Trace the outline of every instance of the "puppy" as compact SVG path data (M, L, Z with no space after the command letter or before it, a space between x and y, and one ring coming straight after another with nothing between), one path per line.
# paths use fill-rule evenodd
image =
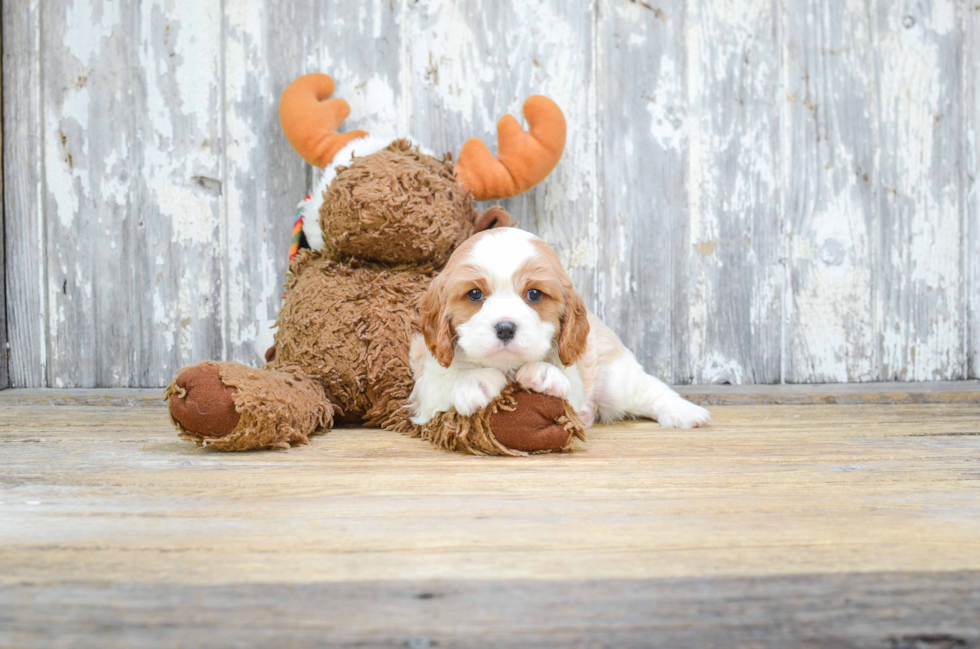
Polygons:
M470 415L488 405L512 379L527 389L568 400L589 427L596 418L605 422L631 417L655 418L663 427L692 428L708 424L710 412L685 400L659 380L647 374L613 332L587 310L552 248L529 232L508 227L480 232L463 243L452 255L444 270L432 283L421 301L421 332L412 339L411 360L415 383L410 402L414 424L424 424L437 414L453 408L462 415Z

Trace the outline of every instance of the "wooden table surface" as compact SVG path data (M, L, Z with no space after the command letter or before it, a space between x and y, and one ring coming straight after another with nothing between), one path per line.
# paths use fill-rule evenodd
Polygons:
M649 421L594 428L572 454L516 458L484 458L442 452L418 440L370 429L334 430L290 451L224 454L194 447L176 437L161 407L32 404L0 396L0 646L315 646L346 644L424 647L554 645L980 647L980 404L965 402L906 405L715 406L713 426L695 431L662 430Z

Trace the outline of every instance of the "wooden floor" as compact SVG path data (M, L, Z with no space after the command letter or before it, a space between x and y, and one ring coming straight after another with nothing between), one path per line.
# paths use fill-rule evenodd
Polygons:
M816 646L922 648L980 647L980 398L950 397L950 403L830 405L754 405L713 407L714 425L695 431L662 430L648 421L594 428L571 454L518 458L482 458L443 452L423 442L376 430L334 430L300 449L230 455L199 449L176 438L164 411L141 395L111 399L47 399L0 391L0 647L227 646L319 646L341 644L400 646Z

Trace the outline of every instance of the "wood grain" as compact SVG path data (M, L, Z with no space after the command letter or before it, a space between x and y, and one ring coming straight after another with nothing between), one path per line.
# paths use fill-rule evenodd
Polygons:
M780 74L779 49L773 3L756 0L734 10L723 1L689 0L687 7L686 45L687 51L688 164L690 248L687 263L692 276L689 297L690 374L698 383L776 383L781 378L781 312L784 275L778 187L780 164L777 98Z
M961 118L960 90L963 34L955 2L940 0L926 4L880 3L872 16L876 28L879 105L879 245L877 303L882 366L879 376L885 380L931 380L939 377L956 379L966 375L964 344L962 245L963 236L959 186Z
M869 381L879 377L880 359L874 303L876 244L875 138L877 119L870 107L876 104L873 32L865 4L831 0L781 7L784 95L776 98L782 107L782 151L787 188L784 198L789 277L787 282L784 380L788 382Z
M40 34L39 7L37 3L3 2L2 7L3 73L3 150L6 301L7 338L10 345L8 369L11 384L21 386L47 386L46 286L44 255L45 245L41 206L41 184L43 159L41 131Z
M953 382L918 382L801 384L728 386L730 385L677 386L676 390L687 399L704 406L727 405L793 405L826 404L903 404L980 403L980 383L973 381Z
M966 278L968 290L968 325L967 336L968 378L980 378L980 7L968 5L962 9L965 22L963 81L964 133L962 140L964 160L961 191L964 197L964 211L967 248L963 257L967 272Z
M327 71L337 82L337 96L343 97L351 106L351 114L344 123L343 130L363 129L374 135L395 138L411 134L409 105L411 89L408 47L409 23L406 11L424 11L424 7L414 6L411 10L402 2L342 3L317 0L311 10L311 26L303 33L307 43L306 68ZM440 154L445 152L427 137L421 140Z
M134 224L139 246L141 294L139 362L135 366L131 386L166 384L180 367L222 353L222 260L228 251L221 245L222 197L214 182L222 179L224 163L222 159L222 17L220 0L179 0L166 9L148 7L139 11L138 65L145 93L137 94L138 105L151 119L139 119L143 143L139 175L145 179L139 198L140 213ZM121 385L102 380L93 385Z
M597 81L600 151L598 169L600 198L596 282L597 314L631 345L642 365L673 382L688 383L692 380L690 352L690 287L688 283L689 215L687 176L688 150L685 62L685 8L682 2L665 3L657 8L641 3L602 2L599 6ZM644 317L637 318L637 304L644 304Z
M3 180L2 167L0 167L0 391L9 386L9 355L7 339L6 306L6 294L4 238L5 234L4 217L5 205L3 199ZM0 165L2 165L3 145L2 122L2 108L0 108ZM0 30L0 53L2 53L2 30ZM2 88L2 66L0 66L0 88Z
M44 5L42 44L44 52L44 220L47 233L48 334L51 339L48 384L55 387L156 385L166 382L176 367L221 353L220 311L221 277L219 234L221 159L221 5L219 1L174 3L168 11L111 3L104 6L85 3ZM193 12L194 20L179 20Z
M701 405L796 405L819 404L911 404L980 403L980 381L959 381L955 382L916 382L820 384L674 386L685 398ZM85 389L11 388L0 394L0 405L75 405L146 407L166 407L159 390L150 388Z
M275 632L305 645L324 632L336 643L399 644L417 637L454 644L516 644L526 637L553 644L590 644L603 633L607 644L639 644L646 635L684 646L720 646L721 636L763 646L898 646L899 639L944 634L976 643L980 582L980 489L975 466L980 453L980 404L716 407L712 427L697 431L664 430L647 421L595 428L572 454L521 458L480 458L440 451L423 442L372 429L335 430L289 452L220 454L177 440L163 411L140 408L6 405L0 400L0 457L4 457L0 516L0 645L83 644L103 632L101 646L175 644L195 632L201 645L262 644Z
M41 30L42 142L44 156L41 207L46 246L41 250L47 277L43 287L46 309L48 345L48 384L58 388L105 384L136 385L131 375L139 355L133 353L134 337L139 335L140 311L152 304L146 299L130 304L126 298L140 294L137 268L142 262L134 220L141 219L137 189L127 178L139 167L131 161L144 153L139 148L131 57L137 50L133 29L138 19L133 12L117 3L96 9L92 4L80 2L72 5L42 3L40 11Z
M439 451L420 441L370 429L334 430L305 447L283 453L220 454L177 440L163 411L124 408L1 406L0 421L5 484L0 533L0 583L60 583L69 574L78 581L190 584L417 579L614 579L819 573L980 570L980 501L974 465L980 446L980 407L976 403L908 406L754 406L713 408L714 425L698 432L663 430L646 421L597 428L573 454L522 459L486 459Z
M266 349L273 344L272 327L278 316L288 257L288 250L296 204L305 196L308 184L307 167L282 136L278 115L278 99L285 86L295 78L318 67L311 49L322 11L306 3L224 2L223 174L220 185L223 210L220 238L224 279L221 286L222 339L221 357L254 366L263 362Z
M0 588L0 643L17 647L38 645L120 647L164 646L225 647L271 646L484 647L570 646L760 648L875 647L909 649L975 649L979 646L980 572L943 573L864 573L837 575L812 574L748 578L685 578L585 581L497 580L409 581L198 586L130 584L68 584L57 587L26 585Z

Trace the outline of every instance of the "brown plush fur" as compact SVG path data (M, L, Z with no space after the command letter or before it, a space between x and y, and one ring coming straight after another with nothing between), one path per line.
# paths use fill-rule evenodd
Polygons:
M340 262L309 251L301 251L293 261L293 273L287 285L289 296L279 315L275 358L269 366L300 365L320 380L339 418L362 421L367 425L407 430L407 415L401 410L407 402L413 384L409 362L409 347L412 334L418 331L418 301L435 275L435 267L406 265L390 266L368 262Z
M574 409L564 400L530 392L512 382L485 408L469 417L460 416L455 410L442 413L423 426L414 428L413 436L425 439L442 448L453 451L463 451L477 455L493 455L522 456L535 453L571 450L573 439L585 440L583 424Z
M454 248L470 235L476 216L471 197L456 181L448 156L440 160L421 153L406 140L396 140L387 148L372 155L356 158L349 167L338 167L337 175L326 192L320 212L320 222L328 254L338 259L354 258L395 264L418 263L444 263Z
M217 367L221 383L232 389L229 393L240 416L239 422L232 432L219 438L205 436L188 429L175 417L170 418L183 438L218 450L233 451L274 448L286 448L307 443L309 435L332 424L333 410L319 383L297 367L281 367L277 369L254 369L239 364L207 361L186 371L205 366ZM165 399L172 401L186 398L187 390L179 385L179 376L166 390ZM175 414L171 402L171 415Z

